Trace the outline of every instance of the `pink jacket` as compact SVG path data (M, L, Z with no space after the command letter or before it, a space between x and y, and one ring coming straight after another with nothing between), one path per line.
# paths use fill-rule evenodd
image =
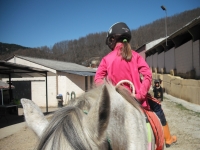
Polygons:
M102 59L100 64L97 70L94 80L96 84L102 84L105 77L115 85L120 81L123 80L128 80L132 82L134 84L136 97L141 102L143 107L149 109L149 105L147 101L147 92L148 92L151 85L152 75L151 71L148 65L144 59L137 53L134 51L132 51L132 58L130 62L123 60L119 54L122 43L117 43L117 44L114 50L107 55ZM140 74L143 75L143 81L141 81Z

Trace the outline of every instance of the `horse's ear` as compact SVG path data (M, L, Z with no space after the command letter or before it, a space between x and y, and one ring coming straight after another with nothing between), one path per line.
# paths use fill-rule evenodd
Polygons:
M105 137L105 132L107 128L109 122L110 112L110 99L107 87L104 85L102 89L102 91L99 98L94 105L90 110L87 116L85 116L84 123L85 127L89 130L89 133L88 133L90 137L93 137L93 139L97 139L98 141Z
M22 106L23 104L23 109L26 122L29 128L30 128L36 133L38 137L42 137L40 136L42 135L44 130L47 126L49 124L47 120L44 116L42 111L41 110L33 101L26 99L22 98L21 100Z

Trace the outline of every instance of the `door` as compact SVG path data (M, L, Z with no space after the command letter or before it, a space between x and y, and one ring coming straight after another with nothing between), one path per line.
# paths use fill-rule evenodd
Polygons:
M13 99L18 100L20 100L22 98L26 98L30 100L32 99L31 92L31 81L12 81L13 84L15 88L13 91Z

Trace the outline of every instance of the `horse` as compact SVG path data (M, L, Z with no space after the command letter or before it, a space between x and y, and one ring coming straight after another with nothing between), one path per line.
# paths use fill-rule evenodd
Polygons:
M111 84L106 83L103 85L95 88L70 101L66 106L56 111L50 121L47 120L40 109L33 101L26 99L20 99L23 106L25 119L28 126L30 128L34 131L39 138L39 144L37 145L37 149L42 150L50 149L55 150L69 149L70 150L74 149L79 150L104 150L108 149L119 150L155 150L155 139L152 131L150 128L151 142L149 146L148 135L148 131L146 125L146 119L144 114L141 110L140 106L133 98L128 90L122 86L115 87Z

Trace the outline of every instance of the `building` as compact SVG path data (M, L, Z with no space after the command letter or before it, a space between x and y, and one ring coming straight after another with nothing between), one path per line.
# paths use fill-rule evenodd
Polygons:
M193 20L172 34L168 37L157 44L150 48L145 50L146 60L147 62L152 69L153 72L164 73L171 73L178 76L185 78L191 79L200 79L200 15L199 17Z
M146 53L145 52L153 47L157 44L164 40L166 38L162 38L155 40L151 42L144 44L135 51L138 52L145 60L146 58Z
M46 90L45 85L47 81L48 90L47 94L48 98L48 107L53 107L57 106L57 101L56 97L59 93L63 95L64 105L70 99L78 96L92 87L93 81L93 75L94 77L96 71L93 69L82 66L74 63L58 61L45 59L36 58L19 56L13 56L6 61L9 62L24 65L31 67L47 70L55 75L47 76L47 80L43 77L32 77L32 76L24 78L14 78L13 77L12 82L15 87L15 90L22 90L22 89L26 91L26 97L20 97L23 98L27 98L33 100L37 105L41 107L45 107L46 105ZM4 81L9 80L4 78Z
M148 48L148 44L144 45L137 50L135 50L143 56L150 67L153 73L153 79L157 79L159 78L163 80L162 85L165 89L166 93L167 93L178 98L180 98L192 103L199 104L200 106L200 92L199 94L200 88L200 47L200 16L199 16L175 32L170 35L166 38L164 38L159 42Z

